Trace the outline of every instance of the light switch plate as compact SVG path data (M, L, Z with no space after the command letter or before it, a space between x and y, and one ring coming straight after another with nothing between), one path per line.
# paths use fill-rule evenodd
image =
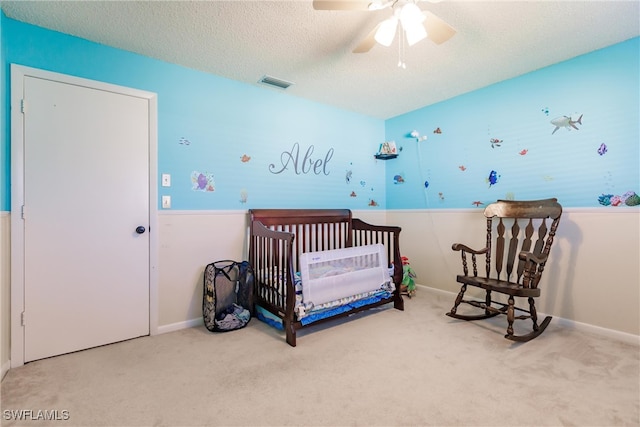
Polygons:
M162 186L165 187L170 187L171 185L171 175L169 174L162 174Z
M165 209L170 209L171 207L171 196L165 195L166 196L162 196L162 208Z

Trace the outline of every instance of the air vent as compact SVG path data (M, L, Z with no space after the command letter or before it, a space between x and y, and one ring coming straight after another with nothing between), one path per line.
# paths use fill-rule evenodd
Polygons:
M266 75L259 80L259 83L275 87L282 89L286 89L295 83L290 82L270 76Z

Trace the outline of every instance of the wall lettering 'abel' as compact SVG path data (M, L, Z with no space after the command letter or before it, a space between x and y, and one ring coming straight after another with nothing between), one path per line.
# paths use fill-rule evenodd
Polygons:
M296 175L312 173L316 175L324 174L329 176L328 164L333 156L334 149L330 148L326 153L323 158L319 157L313 158L314 146L310 144L301 160L300 155L300 146L296 141L290 151L283 151L280 156L281 167L280 169L273 163L269 165L269 171L274 174L280 174L289 168L289 165L291 165Z

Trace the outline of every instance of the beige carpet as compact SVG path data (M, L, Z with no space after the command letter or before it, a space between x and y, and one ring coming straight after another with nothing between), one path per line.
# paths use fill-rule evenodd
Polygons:
M416 297L407 300L404 313L387 307L346 321L299 334L297 348L287 346L282 333L254 319L246 329L227 333L210 333L202 327L124 342L31 363L8 372L1 386L2 425L111 426L257 426L261 425L328 426L433 426L636 426L640 424L639 347L564 327L555 320L539 338L521 345L503 339L506 317L471 323L453 320L445 316L453 297L419 288ZM31 410L31 419L46 414L69 419L54 421L14 421L18 410Z

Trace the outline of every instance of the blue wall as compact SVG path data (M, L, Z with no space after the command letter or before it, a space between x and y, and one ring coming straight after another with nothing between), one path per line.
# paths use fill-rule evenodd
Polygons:
M597 51L396 117L386 121L386 139L395 141L402 151L399 157L387 163L387 209L428 208L459 208L480 207L499 198L533 199L555 197L566 207L604 207L623 206L631 193L640 193L640 134L639 129L640 69L639 65L640 37ZM556 132L552 121L559 119L567 124L570 118L576 128L561 126ZM414 130L428 138L423 141L408 136ZM628 202L640 201L637 196Z
M177 210L242 209L257 207L343 207L355 209L377 209L385 207L384 162L374 160L373 154L384 138L384 121L301 99L277 90L237 82L98 44L16 21L2 16L3 46L7 47L3 68L9 75L9 64L13 63L158 93L158 174L169 173L172 179L171 188L158 187L159 195L172 195L172 208ZM1 210L10 210L10 192L8 184L0 190ZM2 158L2 178L9 180L9 158ZM2 151L8 153L9 138L7 130L2 138ZM7 95L3 102L10 103Z
M3 59L3 119L0 143L0 210L10 210L9 163L9 63L14 63L158 93L158 174L169 173L172 177L172 188L157 187L159 195L172 195L172 209L184 210L215 209L244 209L254 207L343 207L355 209L463 208L480 207L499 198L526 199L556 197L567 207L611 206L625 200L631 192L640 192L639 157L639 65L640 37L384 121L308 101L275 90L238 82L119 50L0 16ZM394 141L401 150L398 158L380 162L371 156L383 141ZM551 121L567 116L578 129L562 127L555 132ZM418 138L408 136L414 130L420 134Z

